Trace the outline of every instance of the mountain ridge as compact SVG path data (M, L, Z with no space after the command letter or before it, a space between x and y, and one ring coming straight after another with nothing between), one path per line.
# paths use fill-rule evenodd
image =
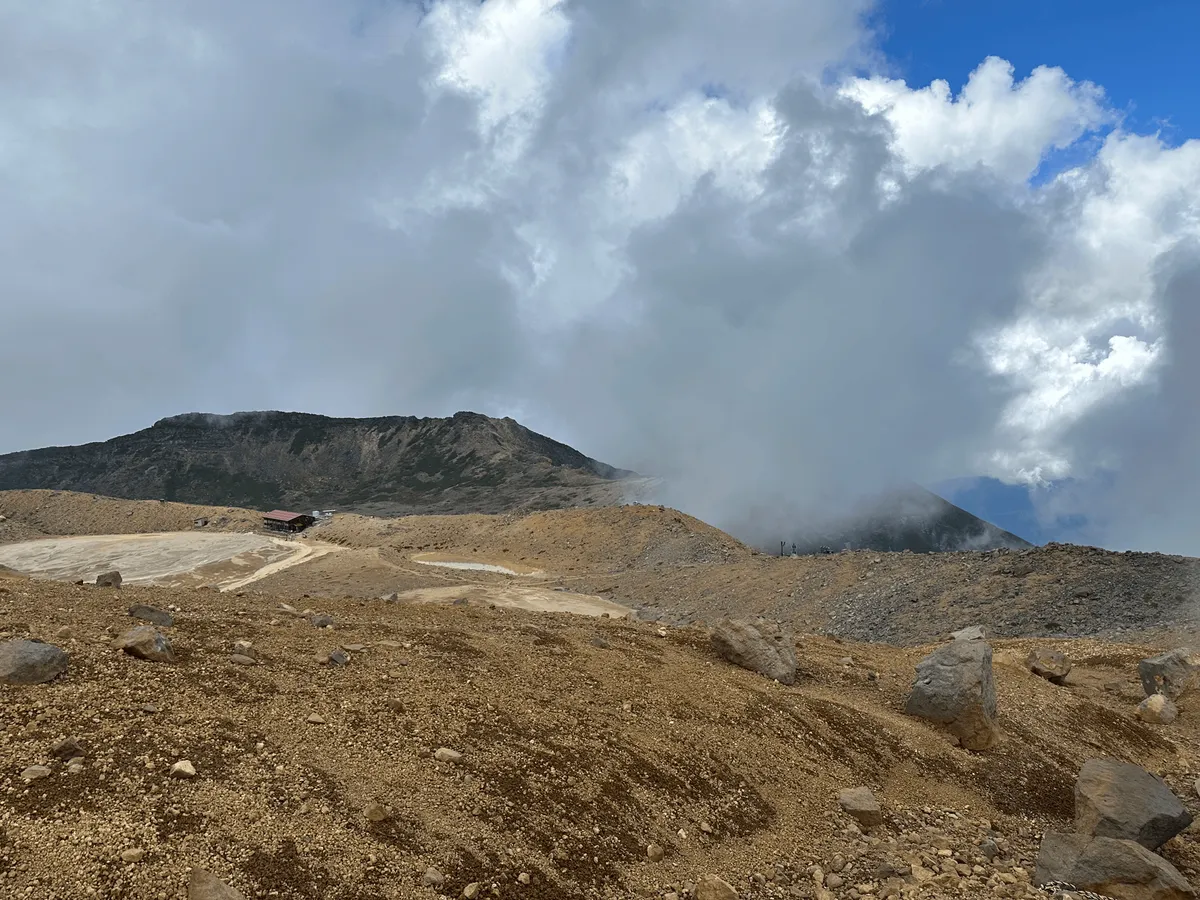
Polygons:
M22 451L0 456L0 489L48 489L73 490L129 499L154 499L250 507L291 506L301 508L335 507L391 515L413 512L489 512L619 502L626 488L637 490L638 475L606 464L515 422L464 411L443 419L398 416L352 419L283 411L252 411L222 415L193 412L162 418L148 428L100 442Z

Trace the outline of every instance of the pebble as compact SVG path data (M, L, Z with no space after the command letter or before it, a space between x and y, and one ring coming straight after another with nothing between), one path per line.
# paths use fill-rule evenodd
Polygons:
M441 747L436 750L434 754L435 759L441 762L450 762L452 763L460 761L464 756L461 752L445 747Z
M372 802L367 805L364 811L365 818L374 823L380 823L385 821L390 818L390 814L386 808L377 802Z
M462 897L468 900L474 900L480 896L482 885L477 882L472 882L463 889Z
M320 715L316 713L312 713L307 717L306 722L310 724L325 724L325 719Z
M530 874L526 872L523 872L518 875L518 882L524 885L529 885L531 882L531 878Z
M34 765L28 767L21 772L20 777L27 784L40 779L48 777L52 774L51 768L41 765Z
M142 861L146 852L139 848L125 849L120 854L121 860L126 863L137 863Z
M647 846L646 853L649 860L656 863L661 862L665 856L665 850L660 844L652 843Z
M422 884L427 887L439 887L446 881L445 877L440 871L435 868L430 867L425 872L422 878Z
M240 666L252 666L257 665L257 661L250 657L236 652L229 657L229 663Z
M171 766L168 774L171 777L184 779L196 777L196 770L191 762L187 759L178 761Z

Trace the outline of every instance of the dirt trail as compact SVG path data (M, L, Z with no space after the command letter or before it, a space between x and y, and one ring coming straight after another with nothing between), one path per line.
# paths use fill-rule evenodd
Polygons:
M343 548L330 544L315 544L292 542L273 538L279 545L292 549L291 555L261 567L250 575L230 581L222 582L218 586L221 591L235 591L306 562L313 561L328 554L341 551Z

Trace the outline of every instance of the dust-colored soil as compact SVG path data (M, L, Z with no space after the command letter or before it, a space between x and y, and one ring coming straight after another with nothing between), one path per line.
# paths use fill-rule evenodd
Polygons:
M277 566L296 555L296 548L287 541L253 534L169 532L164 533L81 536L42 539L0 546L0 563L32 577L71 581L80 579L93 581L101 573L119 570L127 583L166 584L195 583L194 572L201 569L209 579L221 570L257 573L264 567ZM252 575L229 585L237 588L253 579Z
M925 888L921 897L1036 896L1029 883L1039 830L1066 827L1077 769L1087 757L1112 754L1162 772L1183 797L1200 765L1200 697L1184 697L1179 722L1167 728L1142 725L1131 714L1139 693L1135 662L1147 649L1091 642L1065 643L1078 666L1065 688L1037 679L1018 664L1030 642L997 643L997 681L1005 743L986 755L962 752L937 730L901 712L919 651L801 637L801 681L788 688L728 665L712 654L705 631L621 621L470 606L428 607L349 599L308 602L335 620L331 631L277 611L279 598L302 607L303 598L159 588L110 589L26 580L0 587L0 633L53 640L72 654L68 674L44 687L3 687L6 727L0 734L0 896L48 898L180 896L187 867L204 865L254 898L435 898L419 881L429 866L448 877L441 894L456 898L468 883L497 884L500 897L658 897L710 871L722 874L750 898L812 895L806 866L847 858L853 883L879 882L882 866L964 866L966 872ZM112 635L133 624L123 610L134 601L176 607L176 664L143 663L109 648ZM863 837L835 807L839 788L870 785L886 805L886 825ZM53 741L69 734L86 746L84 771L71 775L48 754ZM1166 848L1172 861L1195 879L1200 847L1187 835ZM340 644L357 646L344 670L319 665L315 656ZM233 642L250 640L262 662L250 669L229 664ZM975 845L991 827L1007 849L994 863L984 861ZM26 786L18 775L31 764L49 764L53 775ZM193 781L168 778L169 767L188 758L199 773ZM388 821L372 824L363 813L373 801L389 808ZM439 746L464 753L458 764L433 760ZM653 841L666 849L663 863L647 861L645 847ZM1015 883L994 894L987 881L1003 874ZM120 852L143 849L142 862L122 863ZM944 844L963 860L938 856Z
M0 491L0 514L8 521L0 522L0 543L16 542L43 536L126 534L193 530L195 519L207 519L206 531L251 531L261 526L261 513L230 507L216 507L154 501L131 501L66 491L27 490L23 491Z

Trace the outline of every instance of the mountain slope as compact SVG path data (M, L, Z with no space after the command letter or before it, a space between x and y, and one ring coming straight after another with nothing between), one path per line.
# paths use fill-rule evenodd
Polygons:
M913 485L869 501L844 517L806 529L798 529L788 542L795 541L798 553L815 553L823 546L833 550L853 549L900 552L980 551L998 549L1023 549L1033 546L1030 542L977 517L919 486Z
M26 451L0 456L0 490L41 488L96 493L115 497L265 508L286 507L302 509L331 507L383 514L419 512L490 512L614 503L643 482L632 473L601 463L565 445L527 429L516 422L463 411L449 418L390 417L355 419L282 412L248 412L222 416L193 413L163 419L147 429L100 443Z

